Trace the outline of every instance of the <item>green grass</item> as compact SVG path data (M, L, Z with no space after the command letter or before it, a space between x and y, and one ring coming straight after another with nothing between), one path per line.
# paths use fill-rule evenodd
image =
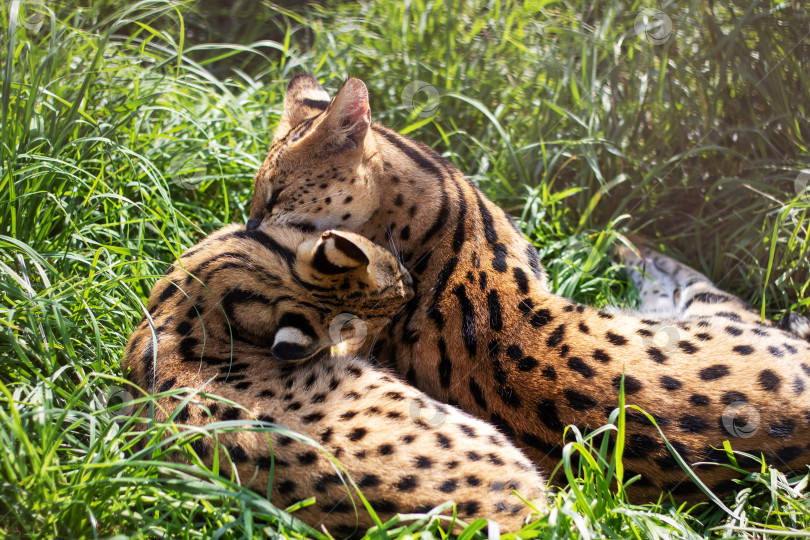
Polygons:
M261 162L280 112L286 80L299 72L315 72L330 91L349 75L361 77L369 86L373 117L438 149L479 183L484 192L515 215L537 247L559 293L591 304L633 304L634 292L607 253L630 232L639 232L777 319L788 310L810 312L810 263L807 240L809 198L799 190L810 167L810 39L810 13L797 2L680 2L663 6L675 24L670 38L658 46L634 30L641 9L657 9L653 2L480 1L344 3L294 12L256 1L230 12L213 1L175 4L159 0L132 3L63 1L58 3L4 2L0 12L0 271L0 537L165 537L319 535L219 474L162 461L170 449L182 451L187 438L175 437L169 450L149 444L172 425L136 430L132 416L111 408L116 387L126 388L118 363L152 283L176 255L222 224L245 220L252 175ZM603 440L607 430L623 431L621 418L612 426L588 434L570 433L564 472L571 483L551 500L551 510L521 531L520 538L716 537L797 537L810 527L807 476L788 478L766 467L742 482L735 500L689 508L665 504L631 505L610 483L615 478L630 482ZM397 522L381 524L369 537L444 536L434 519L407 528ZM418 93L416 107L401 96L411 81L425 81L433 94ZM485 523L475 522L462 536L485 535Z

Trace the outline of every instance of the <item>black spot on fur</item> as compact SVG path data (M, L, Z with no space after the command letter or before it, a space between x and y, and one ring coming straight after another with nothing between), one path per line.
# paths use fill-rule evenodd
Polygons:
M635 410L627 410L625 414L628 422L632 422L647 426L652 426L653 424L647 416ZM658 415L652 414L653 419L658 426L666 426L670 424L669 419Z
M467 451L466 456L469 460L474 461L479 461L482 457L481 455L474 451Z
M528 294L529 289L529 285L528 278L524 271L518 267L513 267L513 273L515 281L518 287L519 292L523 295Z
M293 443L295 439L285 436L282 435L278 437L277 444L280 446L287 446Z
M186 320L178 324L176 331L177 334L182 337L188 336L192 330L192 324L187 320Z
M317 460L317 454L313 451L309 451L304 453L297 456L298 463L301 465L309 465L313 463Z
M492 265L495 270L502 273L506 271L508 267L506 261L507 251L506 246L502 243L497 243L492 246L493 258Z
M668 376L662 376L659 380L661 385L665 390L672 391L682 388L682 383L678 380L672 377Z
M710 399L708 396L701 394L694 394L688 399L692 404L696 406L705 406L710 403Z
M220 417L222 420L226 421L235 420L239 419L241 412L238 408L229 406L224 408Z
M477 344L477 339L475 331L475 318L473 306L466 293L466 289L464 285L458 285L453 290L453 294L457 297L461 311L462 320L461 329L462 339L470 357L473 358L476 356Z
M682 430L691 433L701 433L707 429L708 429L709 425L703 418L695 415L684 415L679 419L678 424Z
M721 400L722 403L728 405L735 402L747 402L748 400L747 396L743 393L736 391L727 391L722 395Z
M773 371L769 369L765 369L759 373L758 378L759 383L762 389L769 392L777 392L781 386L782 382L782 378Z
M303 423L315 423L321 421L325 417L324 413L316 412L315 413L311 413L304 416L302 418Z
M729 375L730 371L728 366L721 364L716 364L705 368L699 371L699 376L702 380L706 381L710 381L719 379Z
M493 453L488 453L487 455L488 461L494 465L498 466L502 466L505 464L504 463L498 456Z
M623 336L616 334L611 331L607 331L606 336L607 340L612 344L618 346L623 346L627 344L627 339Z
M586 378L590 378L594 376L594 372L592 368L585 363L581 358L577 357L570 357L567 362L568 367L573 371L578 373Z
M694 354L700 350L690 342L684 340L678 341L678 347L685 353L690 354Z
M661 364L665 362L667 358L665 354L659 349L655 347L651 347L646 350L648 355L651 359L657 363Z
M203 439L196 439L189 444L200 459L205 459L208 454L208 448Z
M733 351L738 354L745 356L750 355L754 353L754 347L747 345L740 345L733 347Z
M517 366L519 370L524 372L531 371L537 367L539 363L535 358L530 356L526 356L519 360Z
M165 289L161 292L158 298L158 304L163 304L169 299L176 293L177 293L179 289L175 283L169 282Z
M564 338L565 332L565 324L561 324L556 328L548 338L546 342L548 347L556 347L561 343Z
M418 485L418 478L414 475L408 475L401 478L395 485L398 490L405 492L409 492L414 490Z
M529 245L526 248L527 257L529 261L529 265L531 269L533 274L537 277L541 277L542 273L542 270L535 246Z
M475 401L482 409L487 410L487 403L483 395L482 389L472 377L469 380L469 388L472 395Z
M503 326L501 311L501 305L499 299L497 290L493 289L487 295L487 301L489 316L489 324L491 329L497 331L502 330Z
M700 491L696 485L690 481L685 479L685 480L678 482L673 482L665 486L663 490L668 491L674 496L684 496L694 494Z
M447 479L439 486L439 490L445 493L451 493L457 490L457 480L453 479Z
M583 322L579 322L578 327L580 331L581 332L585 334L589 334L589 327Z
M788 446L779 449L775 451L775 455L780 459L785 462L789 462L797 458L805 452L800 447L794 446Z
M437 443L441 448L446 449L452 449L452 442L450 438L441 433L437 433L436 436Z
M542 327L550 323L553 319L549 310L545 309L540 309L532 315L529 321L532 326L536 328Z
M642 383L637 379L629 375L624 375L624 390L626 395L631 395L636 393L642 389L643 387ZM614 388L618 391L620 387L622 380L622 375L618 375L613 378L612 384Z
M378 512L388 513L392 513L396 512L396 506L393 502L386 500L380 500L376 501L368 501L372 508Z
M588 410L596 407L597 403L592 398L588 396L572 390L566 390L564 393L571 407L576 410Z
M791 420L787 419L770 424L767 429L768 435L774 438L786 439L791 437L795 428L795 422Z
M176 378L172 377L162 383L158 391L158 393L165 392L169 390L174 386L176 382Z
M237 444L227 447L229 458L235 463L242 463L247 462L249 458L243 447Z
M453 365L447 353L445 340L443 338L439 338L438 342L438 346L440 357L440 361L438 367L440 385L444 388L449 388L451 382L451 378Z
M625 448L625 454L632 458L645 458L649 454L658 450L660 446L658 442L649 436L639 433L634 433L629 436L629 443Z
M358 487L363 488L377 487L377 486L381 485L381 481L379 477L375 475L371 474L364 474L358 483Z
M560 418L556 404L553 400L543 400L537 404L536 410L538 417L545 426L554 431L562 432L565 426Z
M276 486L278 494L284 496L288 495L292 495L295 491L297 487L296 483L291 480L286 480L279 482Z
M498 386L496 389L497 393L504 403L513 408L519 408L521 405L521 401L519 396L515 390L510 386L505 385L503 386Z

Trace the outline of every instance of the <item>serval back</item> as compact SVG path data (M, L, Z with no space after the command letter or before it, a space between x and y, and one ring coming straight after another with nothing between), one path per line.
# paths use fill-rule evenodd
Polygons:
M288 86L284 112L266 158L256 175L248 229L264 222L293 225L308 231L341 226L392 246L412 273L416 294L391 322L391 338L379 343L372 353L433 398L455 405L499 427L546 471L560 462L563 429L570 423L584 429L602 426L619 403L619 390L623 375L627 401L650 413L686 462L727 462L721 446L729 438L734 449L765 456L777 468L804 470L810 459L810 346L796 334L783 331L749 313L738 299L716 290L704 276L692 275L693 283L682 282L665 316L610 312L576 304L549 291L537 253L509 217L448 162L431 149L370 121L367 90L361 81L349 78L332 100L313 77L299 75ZM701 497L698 489L682 471L647 418L630 410L627 427L626 468L641 476L629 492L636 500L655 499L664 489L680 497ZM738 473L727 467L702 465L697 474L718 493L729 492ZM758 415L757 429L743 435L733 426L752 424L742 410ZM658 333L672 327L673 343L660 345ZM807 331L799 318L791 329Z

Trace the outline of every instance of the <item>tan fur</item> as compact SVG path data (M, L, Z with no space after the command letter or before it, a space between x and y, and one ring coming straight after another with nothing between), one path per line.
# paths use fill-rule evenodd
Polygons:
M512 491L543 503L543 481L526 457L490 425L430 398L380 368L357 358L324 354L335 338L334 319L350 311L368 330L368 340L412 295L409 277L390 253L355 234L336 231L310 236L295 230L263 226L250 232L235 224L214 233L184 254L153 288L148 305L149 314L131 337L124 365L130 379L150 394L185 388L179 396L158 398L155 417L162 422L171 416L180 427L203 428L204 436L191 443L198 456L210 467L218 443L223 474L229 477L232 467L239 481L264 494L271 485L271 501L281 508L314 495L316 503L294 513L315 528L324 525L339 537L374 525L356 492L343 484L352 479L384 521L396 513L423 512L451 499L458 503L458 518L468 521L478 517L492 518L505 530L518 530L531 511ZM242 420L246 429L226 432L211 430L212 422ZM279 335L305 339L304 351L290 346L280 348ZM201 391L239 403L237 408L198 395ZM302 361L286 362L275 355L294 355ZM339 475L332 458L349 474ZM190 404L182 406L181 397L193 395ZM279 433L277 425L299 434ZM311 325L314 338L307 337L306 324ZM321 248L326 261L317 259Z
M804 470L810 459L810 346L795 336L758 321L739 300L715 288L704 276L693 283L671 275L671 296L661 318L642 314L610 313L575 304L550 292L534 249L502 210L486 199L457 169L429 148L376 124L358 126L352 140L362 140L362 153L356 147L345 151L314 145L331 139L330 127L366 106L356 80L349 80L325 112L301 111L299 125L282 125L256 178L249 227L266 222L294 224L307 230L341 226L393 247L413 275L416 294L392 323L389 339L373 352L424 392L494 423L547 471L560 461L563 427L570 423L586 429L602 426L618 403L618 382L624 373L627 402L654 414L665 434L688 463L726 460L716 449L729 439L734 449L760 455L782 470ZM665 489L682 498L702 496L675 462L654 426L630 409L625 459L630 475L641 475L631 491L636 499L652 499ZM724 466L700 466L697 474L719 493L729 492L738 474ZM311 78L297 78L288 90L294 93L302 80L325 101L326 95ZM740 437L734 426L749 426L758 414L757 429ZM673 342L665 347L656 341L673 335ZM360 96L353 107L345 106L351 96ZM739 417L740 404L752 407ZM647 308L659 311L651 296ZM732 415L731 432L723 421ZM741 459L740 465L752 467L750 460Z

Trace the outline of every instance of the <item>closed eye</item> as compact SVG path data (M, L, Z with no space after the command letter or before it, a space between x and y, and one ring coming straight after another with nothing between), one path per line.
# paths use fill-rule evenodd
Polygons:
M307 233L316 232L316 227L312 224L308 222L288 222L289 223L285 224L302 232Z
M280 194L284 188L282 188L273 190L272 194L265 206L266 215L268 216L272 214L272 211L278 200Z

